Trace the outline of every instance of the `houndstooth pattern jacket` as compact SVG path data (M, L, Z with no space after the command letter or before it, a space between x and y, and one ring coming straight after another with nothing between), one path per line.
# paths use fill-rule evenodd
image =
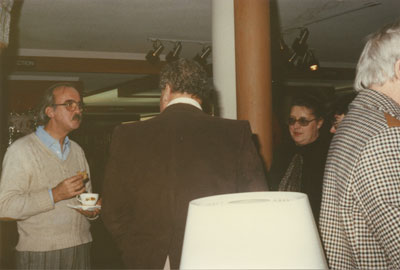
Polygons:
M388 97L374 90L363 90L350 105L350 111L340 125L331 144L325 169L320 220L321 235L330 268L335 269L400 269L400 119L400 105Z

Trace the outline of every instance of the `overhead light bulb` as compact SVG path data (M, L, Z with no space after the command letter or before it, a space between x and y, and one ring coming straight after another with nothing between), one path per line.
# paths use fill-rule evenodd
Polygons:
M319 67L317 64L314 64L312 65L308 68L312 71L317 71Z
M317 71L319 68L319 63L314 54L312 51L309 51L308 54L309 55L308 58L308 64L309 70L313 71Z

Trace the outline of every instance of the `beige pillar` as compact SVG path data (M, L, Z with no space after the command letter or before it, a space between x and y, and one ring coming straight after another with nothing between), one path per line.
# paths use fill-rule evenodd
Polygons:
M237 119L236 100L235 55L234 21L234 4L233 0L212 0L212 47L213 51L212 55L213 71L213 80L215 89L218 93L219 109L219 115L224 118Z
M269 0L234 0L235 38L236 77L237 111L237 118L249 120L253 132L257 135L260 145L260 152L266 163L267 168L269 168L272 160L272 126L271 85L270 24L270 17Z

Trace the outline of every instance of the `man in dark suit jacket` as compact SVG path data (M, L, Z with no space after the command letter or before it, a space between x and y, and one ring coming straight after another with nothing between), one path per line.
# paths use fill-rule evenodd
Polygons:
M219 194L267 190L262 163L253 141L248 121L228 120L210 116L203 112L200 105L204 99L208 97L211 91L207 82L207 74L199 64L190 60L181 59L166 66L161 73L160 84L162 91L160 102L161 114L151 120L118 126L113 135L108 166L106 170L103 199L103 220L121 251L125 266L129 268L163 268L168 255L172 268L179 268L188 205L190 201L197 198Z

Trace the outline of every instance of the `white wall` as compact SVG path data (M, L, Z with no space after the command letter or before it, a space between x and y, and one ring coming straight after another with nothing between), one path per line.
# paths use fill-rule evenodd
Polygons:
M233 0L212 0L212 45L213 51L212 55L213 59L213 70L214 86L218 94L219 108L221 117L232 119L237 119L236 100L236 83L235 60L235 46L234 23L234 4Z

